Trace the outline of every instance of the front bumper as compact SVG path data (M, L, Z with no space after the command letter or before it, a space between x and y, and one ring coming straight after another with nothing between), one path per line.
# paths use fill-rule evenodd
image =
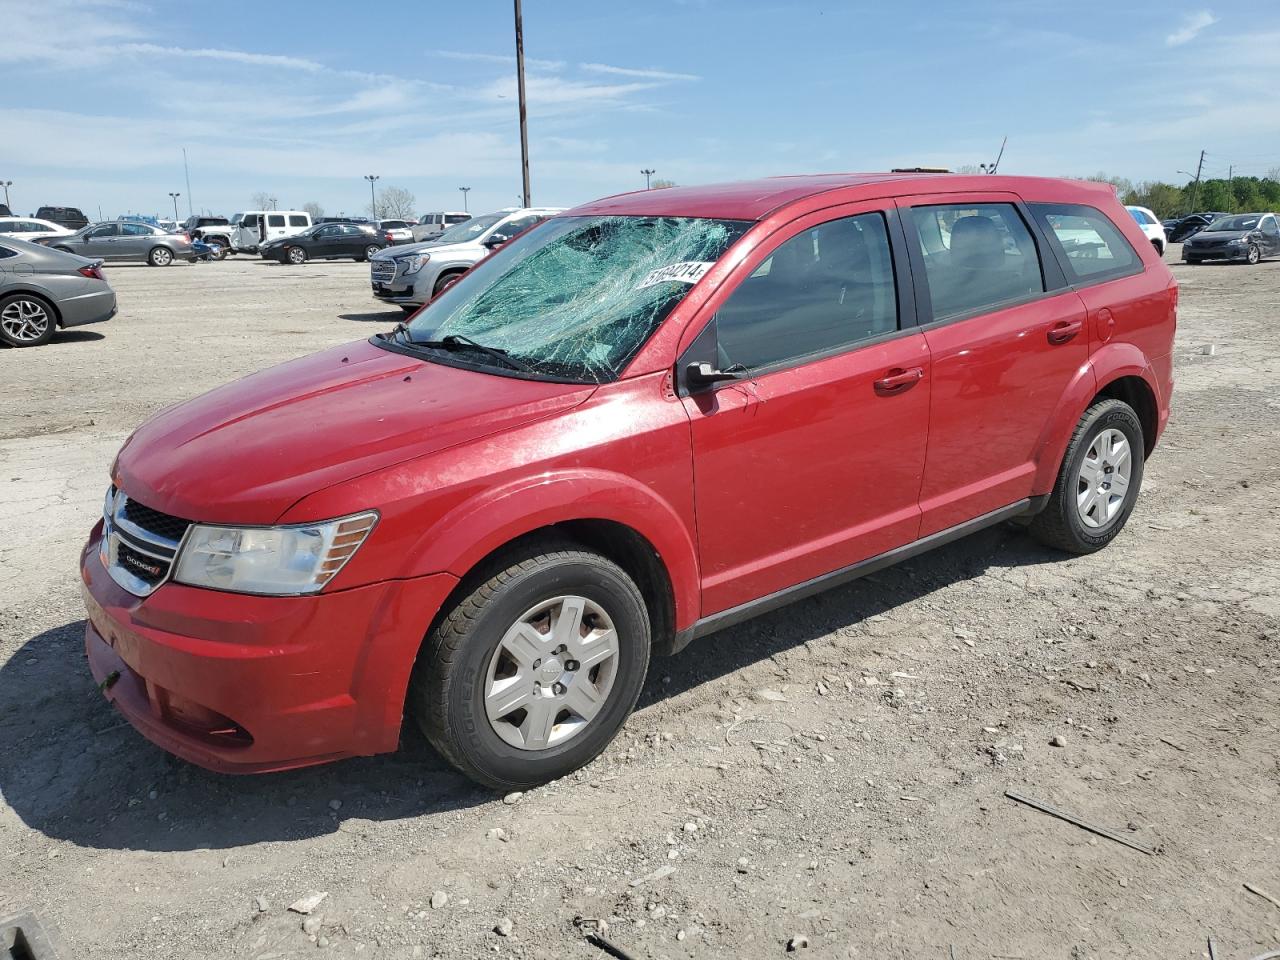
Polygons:
M1238 247L1228 247L1224 245L1217 245L1207 248L1197 248L1184 244L1182 252L1182 260L1187 261L1193 258L1197 260L1215 260L1242 261L1247 258L1248 250L1247 245Z
M447 573L303 597L254 597L167 583L146 599L129 594L113 581L99 560L100 523L81 556L82 591L88 616L84 638L90 669L106 696L139 732L163 749L203 767L220 772L247 773L283 770L348 757L390 751L397 747L408 677L428 624L458 581Z

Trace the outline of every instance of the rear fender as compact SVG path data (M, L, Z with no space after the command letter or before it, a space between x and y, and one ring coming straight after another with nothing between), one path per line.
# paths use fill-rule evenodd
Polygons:
M492 552L528 533L563 522L604 519L628 527L652 545L670 580L674 601L675 629L683 629L696 621L700 613L697 555L687 521L665 500L647 486L627 476L598 469L582 469L548 474L489 490L454 509L423 533L410 555L412 571L444 571L461 578Z

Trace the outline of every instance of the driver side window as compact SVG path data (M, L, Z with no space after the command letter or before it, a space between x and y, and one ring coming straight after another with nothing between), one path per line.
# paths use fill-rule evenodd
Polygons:
M898 330L898 308L892 256L884 216L878 212L826 222L783 242L734 292L716 314L717 334L721 368L741 367L752 371L776 366L805 357L835 353L866 340Z

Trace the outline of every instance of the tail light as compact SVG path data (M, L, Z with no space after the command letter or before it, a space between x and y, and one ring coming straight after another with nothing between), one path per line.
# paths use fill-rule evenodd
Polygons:
M393 234L388 231L385 235L385 240L389 243L393 242Z
M78 273L88 278L100 280L106 280L100 268L100 264L92 264L78 269Z
M184 242L189 243L191 242L191 237L188 233L184 232L182 235Z

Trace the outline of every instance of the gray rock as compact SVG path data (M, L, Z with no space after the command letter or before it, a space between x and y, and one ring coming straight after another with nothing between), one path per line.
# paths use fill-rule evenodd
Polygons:
M438 910L444 907L448 901L448 896L445 891L439 890L433 893L430 899L430 905L433 910Z
M328 892L313 892L297 900L288 907L290 911L305 915L313 912L328 895Z
M513 931L513 922L508 918L504 917L498 921L494 928L494 932L501 937L510 937Z
M520 801L524 794L520 791L514 791L504 796L502 802L507 805L514 805Z
M267 912L269 908L269 902L264 896L257 896L255 899L255 905L258 912Z
M795 935L789 939L786 945L787 952L794 952L809 948L810 943L807 937L803 935Z
M1061 736L1055 735L1049 741L1049 745L1053 747L1057 747L1061 748L1066 746L1066 741Z

